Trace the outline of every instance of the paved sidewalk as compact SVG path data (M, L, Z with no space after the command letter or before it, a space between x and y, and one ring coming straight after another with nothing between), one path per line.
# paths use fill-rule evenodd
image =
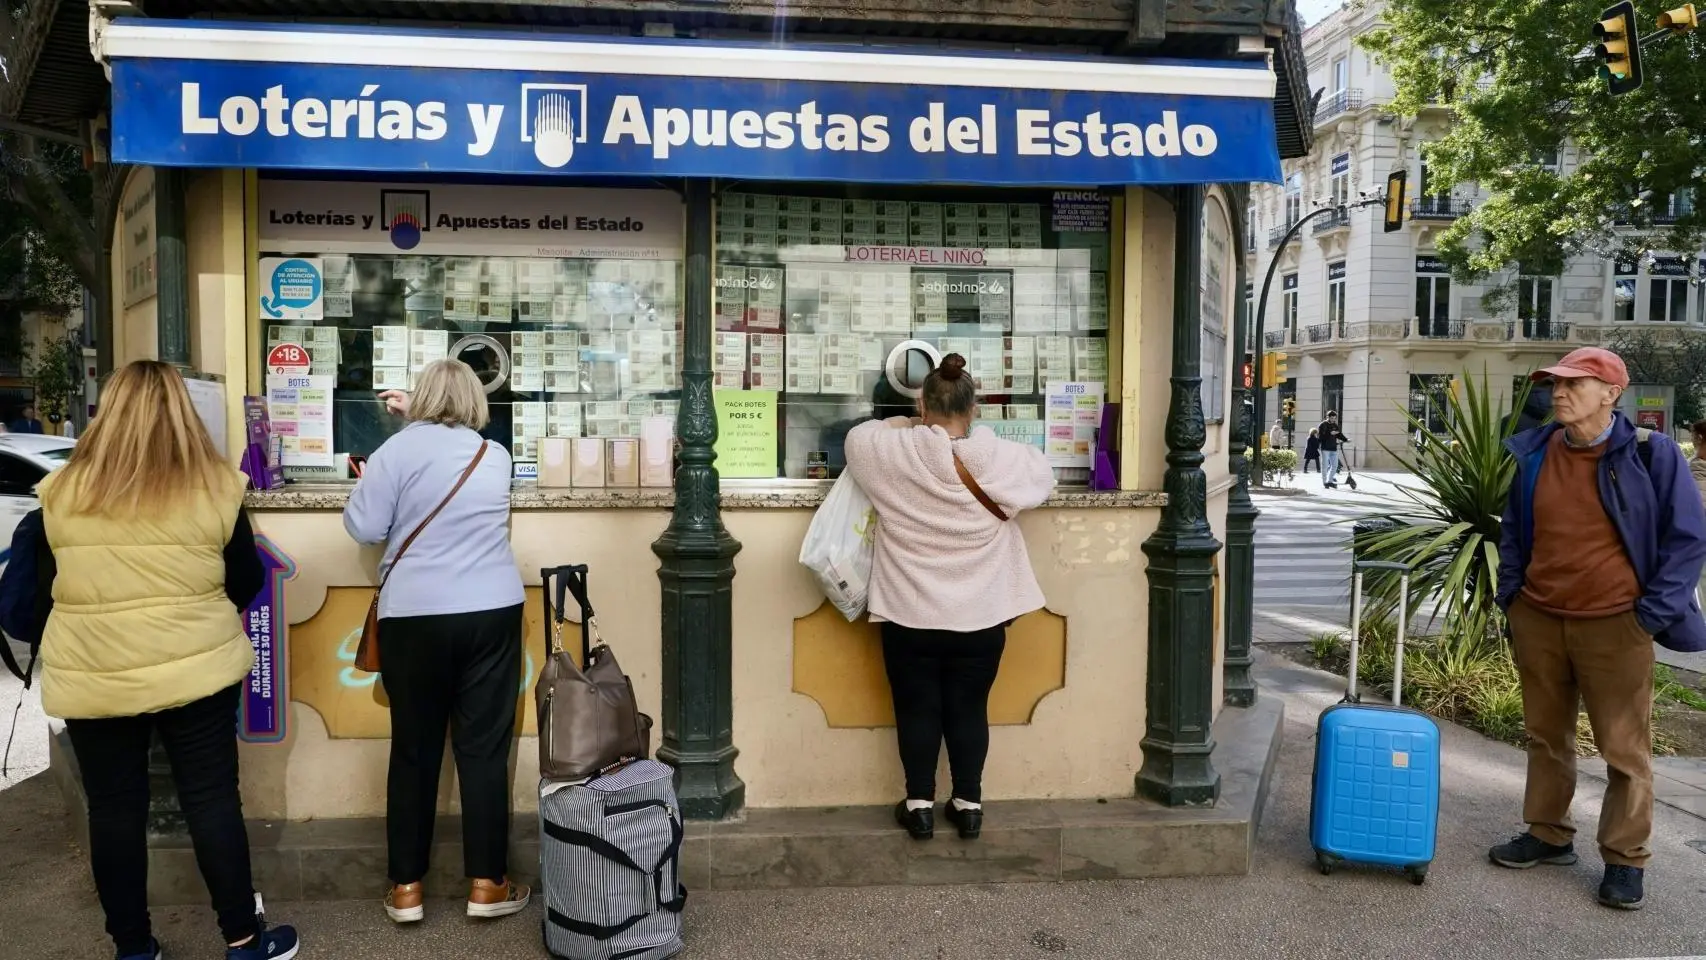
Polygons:
M1706 820L1706 758L1686 757L1655 757L1653 765L1655 798L1661 804ZM1607 769L1602 757L1578 760L1578 773L1602 783L1607 782Z

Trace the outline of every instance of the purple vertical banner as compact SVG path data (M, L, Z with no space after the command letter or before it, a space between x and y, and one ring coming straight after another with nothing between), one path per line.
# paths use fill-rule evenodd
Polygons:
M289 706L288 687L287 640L288 627L284 602L285 583L296 575L295 564L265 536L255 535L257 550L265 572L261 591L243 613L246 631L256 654L255 664L248 679L240 711L239 739L252 743L279 743L285 739Z

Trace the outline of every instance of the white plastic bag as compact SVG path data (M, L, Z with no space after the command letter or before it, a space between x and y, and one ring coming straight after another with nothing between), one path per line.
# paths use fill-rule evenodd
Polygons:
M813 572L826 598L851 622L856 620L865 612L876 537L877 515L869 499L845 470L818 509L808 529L798 561Z

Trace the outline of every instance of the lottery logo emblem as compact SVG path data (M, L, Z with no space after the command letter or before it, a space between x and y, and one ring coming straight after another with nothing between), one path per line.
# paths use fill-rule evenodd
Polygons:
M548 169L561 169L573 159L577 144L585 143L587 91L585 85L565 84L524 84L521 91L522 107L522 141L532 145L536 159Z
M430 193L426 191L381 190L381 224L388 233L394 246L400 250L412 250L421 242L423 232L430 230Z

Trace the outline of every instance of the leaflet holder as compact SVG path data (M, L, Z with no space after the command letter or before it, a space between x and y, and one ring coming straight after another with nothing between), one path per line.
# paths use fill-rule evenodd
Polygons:
M1118 472L1119 453L1114 449L1117 435L1120 403L1103 403L1101 421L1094 444L1090 490L1095 491L1110 491L1119 489Z

